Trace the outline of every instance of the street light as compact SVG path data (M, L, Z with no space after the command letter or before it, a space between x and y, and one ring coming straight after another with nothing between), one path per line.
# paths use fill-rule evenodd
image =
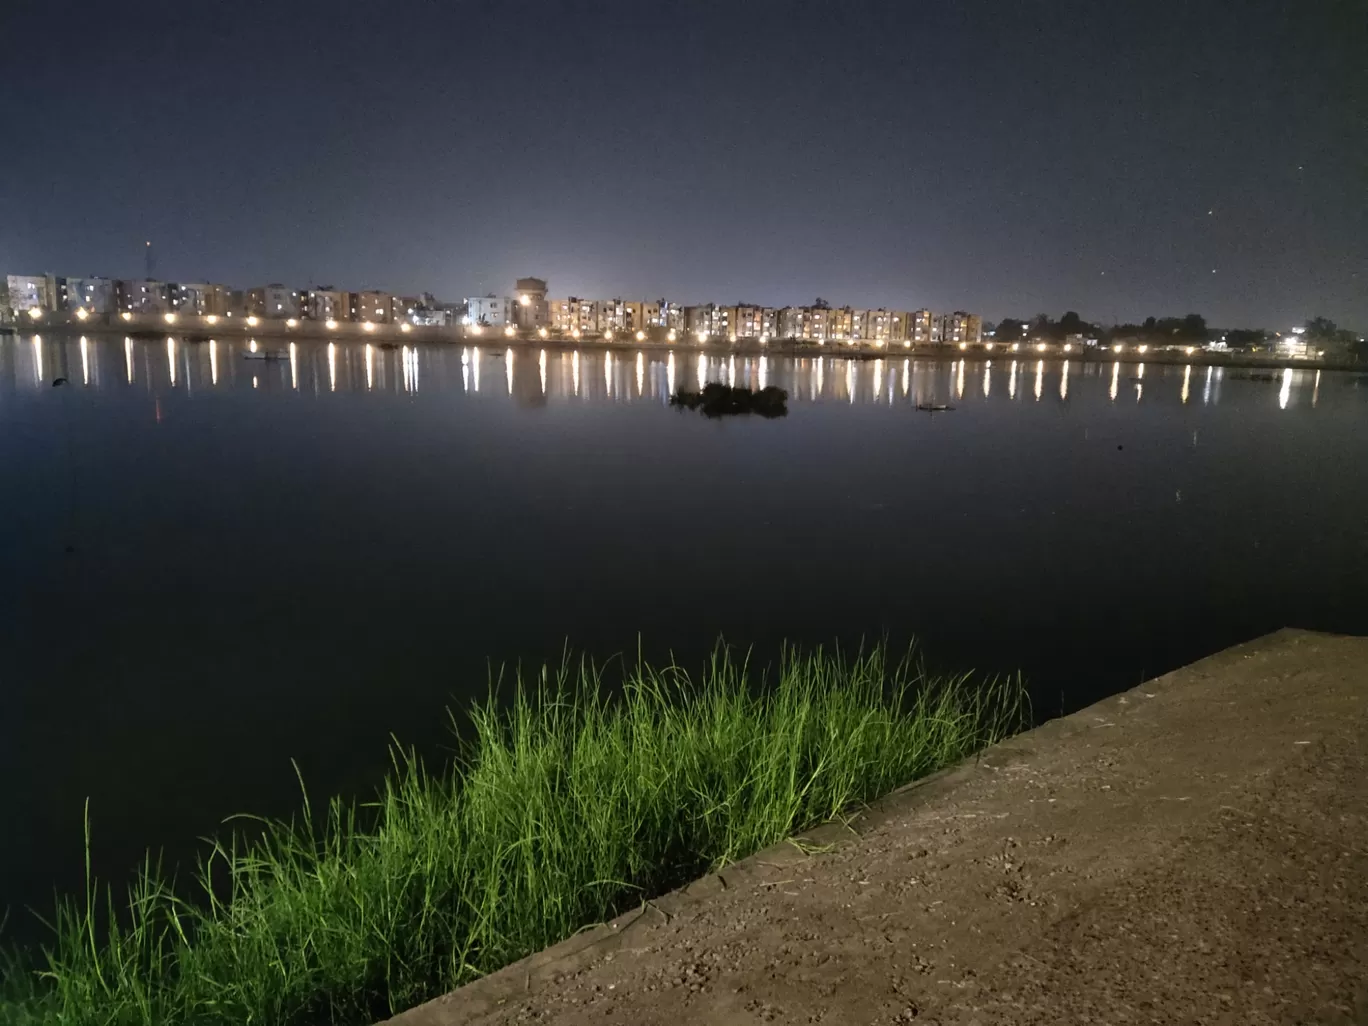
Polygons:
M1037 346L1037 351L1042 353L1046 351L1047 347L1046 343L1041 342Z
M258 317L254 315L251 315L247 317L246 321L248 325L253 327L258 325L259 321Z
M401 333L409 333L412 329L411 323L406 322L402 322L400 326Z
M638 330L635 336L637 341L644 341L646 337L645 331Z
M298 326L298 320L293 318L286 319L286 327L292 329Z
M205 317L208 324L213 325L217 323L218 319L217 315L210 314Z
M374 332L375 328L375 324L373 322L365 321L363 324L363 330L367 332Z
M176 314L169 312L164 315L164 319L166 323L171 324L175 323L176 319Z
M334 319L330 318L326 320L325 325L329 330L334 330L338 327L338 322Z
M513 337L515 334L515 329L512 325L508 325L505 329L504 333L506 337Z
M36 307L30 307L27 312L31 319L35 321L41 319L43 311Z
M667 334L668 341L672 342L676 341L677 337L677 333L675 329L670 329Z
M538 333L541 338L547 338L549 333L547 328L543 326L544 327L539 328Z
M123 311L120 315L123 320L128 321L132 319L132 313L128 311Z
M88 316L88 312L82 307L77 309L75 312L77 318L82 321L86 320Z

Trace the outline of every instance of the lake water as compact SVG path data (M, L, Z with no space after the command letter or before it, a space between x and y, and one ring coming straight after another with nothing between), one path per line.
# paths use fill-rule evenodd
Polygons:
M367 794L383 771L390 734L436 755L447 743L444 708L486 692L487 663L556 657L566 640L599 656L644 648L695 662L719 634L769 653L782 638L809 643L918 636L937 664L1026 673L1043 714L1075 707L1228 645L1285 625L1368 633L1368 379L1295 370L1263 380L1246 372L1104 363L795 360L678 353L302 345L280 363L244 360L242 344L0 339L0 475L4 488L0 600L0 791L4 796L0 905L49 904L52 889L80 884L82 803L89 797L98 871L116 875L154 845L178 857L231 812L289 813L298 800L291 758L315 794ZM790 390L787 418L713 421L668 407L669 391L707 379ZM954 413L917 412L917 400L954 403Z

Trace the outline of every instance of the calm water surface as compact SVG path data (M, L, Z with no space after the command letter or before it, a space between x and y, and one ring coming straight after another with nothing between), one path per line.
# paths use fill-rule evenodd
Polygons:
M390 734L436 755L448 744L443 709L486 691L487 663L556 657L566 639L598 655L667 648L694 662L719 634L768 652L783 638L813 643L916 635L942 665L1026 672L1042 712L1071 708L1282 624L1368 633L1368 383L1356 376L1293 371L1264 380L1245 371L1000 359L991 363L766 359L653 352L302 344L281 362L245 360L242 344L22 338L0 339L0 472L2 476L0 750L6 844L0 846L0 905L47 904L52 890L80 882L82 802L90 797L97 870L116 875L152 845L179 857L230 812L288 813L297 801L292 758L315 794L368 792L383 771ZM707 379L790 390L787 419L714 422L667 407L669 391ZM952 414L917 413L917 400L955 403Z

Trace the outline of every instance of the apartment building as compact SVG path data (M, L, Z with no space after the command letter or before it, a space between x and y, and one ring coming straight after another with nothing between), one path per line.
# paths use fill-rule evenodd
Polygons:
M347 292L327 287L307 290L302 298L301 314L309 319L322 322L350 320L350 297Z
M516 305L513 312L517 327L523 330L534 330L549 326L551 322L549 304L547 299L548 285L547 281L533 277L526 277L517 279L515 285Z
M170 296L167 284L150 279L141 281L115 280L116 301L120 311L139 315L158 314L171 312Z
M552 329L567 334L578 331L582 334L589 334L598 332L597 305L596 301L575 297L570 298L548 300L548 310L549 324Z
M981 318L963 311L956 311L940 318L940 337L936 341L946 345L957 345L961 343L976 344L981 342L982 329Z
M56 280L57 301L56 307L70 311L83 310L90 314L103 315L117 312L117 301L115 282L111 279L98 277L82 278L69 277Z
M513 323L513 301L507 297L500 297L490 294L485 296L466 299L467 312L466 317L467 323L486 326L503 327Z
M392 296L384 291L369 290L349 293L350 319L357 322L382 324L393 323L394 304Z
M286 320L300 317L301 311L300 292L278 283L249 289L246 295L246 314L261 318Z
M939 318L935 317L929 309L924 308L912 312L909 316L910 320L907 339L915 345L926 345L938 340L939 332Z

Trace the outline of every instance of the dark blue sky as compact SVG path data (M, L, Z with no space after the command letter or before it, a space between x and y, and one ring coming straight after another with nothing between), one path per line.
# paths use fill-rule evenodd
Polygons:
M0 13L8 134L0 174L0 265L6 272L140 275L143 239L155 241L160 278L432 291L446 298L509 288L518 274L547 276L554 294L664 296L683 301L830 302L981 310L989 317L1073 308L1102 321L1199 310L1214 324L1282 327L1317 313L1368 329L1368 9L1360 0L1132 2L777 2L484 3L34 3L23 0Z

